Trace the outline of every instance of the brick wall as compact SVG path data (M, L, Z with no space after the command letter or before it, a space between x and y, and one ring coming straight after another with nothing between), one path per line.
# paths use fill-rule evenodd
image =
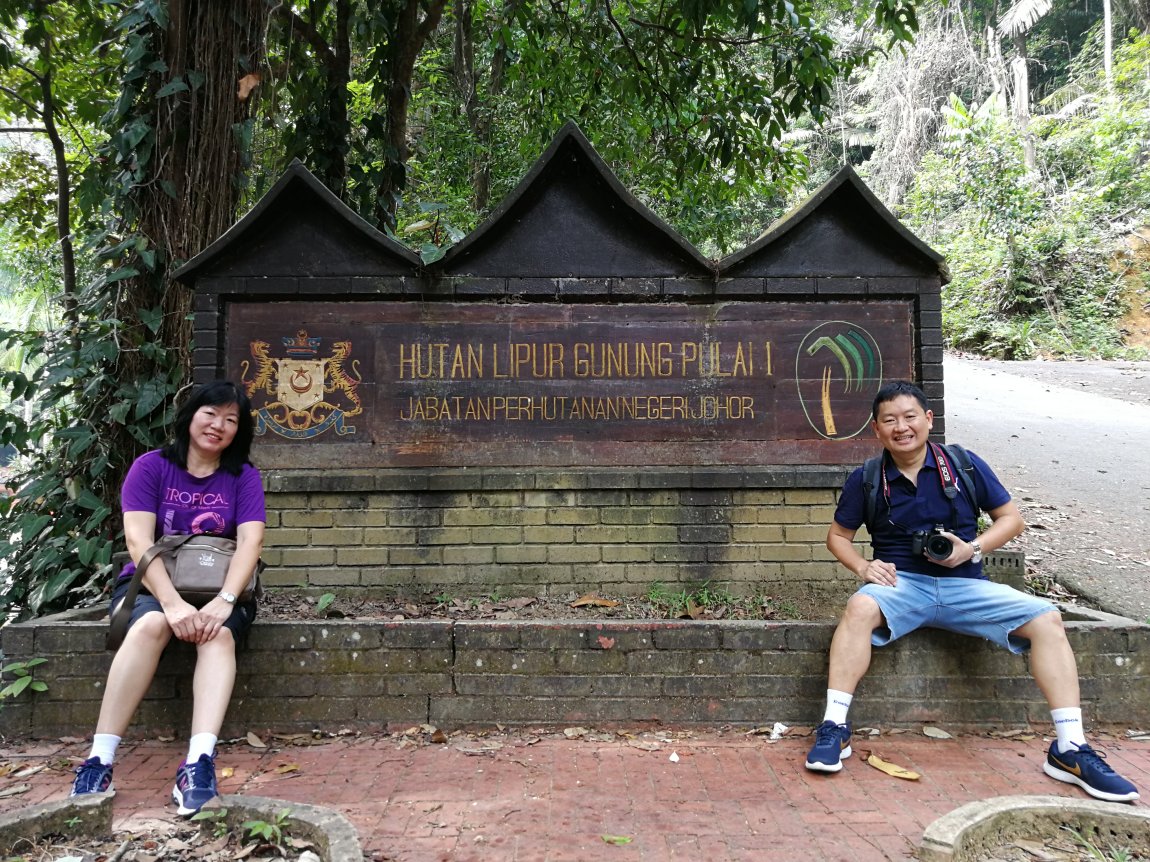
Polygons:
M223 734L376 728L428 722L447 729L508 724L715 724L813 723L823 711L827 654L834 623L644 621L564 622L297 621L257 623L240 661L239 678ZM934 631L920 631L875 654L872 670L860 688L852 716L857 725L910 726L929 721L951 728L1048 724L1048 710L1029 674L1026 659L976 640ZM102 648L105 623L74 614L6 626L0 633L5 661L45 657L35 676L48 684L48 691L5 702L0 712L0 735L21 738L88 734L94 728L110 656ZM1084 612L1066 624L1078 658L1087 721L1138 727L1150 725L1150 689L1145 685L1150 651L1150 626L1099 613ZM166 654L131 734L186 734L189 719L192 649L179 643Z
M420 594L476 595L498 590L504 595L561 595L572 591L644 594L653 583L721 587L737 595L828 594L828 605L835 608L855 584L823 546L844 472L842 468L569 472L548 470L378 471L269 471L267 475L269 526L266 541L267 585Z

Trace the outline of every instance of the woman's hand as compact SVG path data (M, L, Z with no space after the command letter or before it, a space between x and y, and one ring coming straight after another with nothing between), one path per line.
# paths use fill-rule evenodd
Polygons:
M199 619L200 613L195 607L181 598L177 594L173 600L163 606L163 611L168 624L175 636L182 641L201 643L202 624Z
M202 644L211 640L219 634L234 609L234 605L217 596L213 599L199 611L200 637L196 640L196 644Z

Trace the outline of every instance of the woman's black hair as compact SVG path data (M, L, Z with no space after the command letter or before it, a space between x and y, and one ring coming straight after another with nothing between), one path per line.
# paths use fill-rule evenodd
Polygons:
M898 380L886 383L877 391L872 404L872 418L877 420L880 406L885 403L905 395L913 397L919 404L924 412L930 409L928 400L922 389L909 381Z
M197 411L204 406L218 406L235 404L238 411L238 424L235 437L221 455L219 468L233 475L239 475L244 465L250 463L249 457L254 431L250 400L242 389L230 381L220 380L197 387L178 410L174 422L174 438L161 449L163 457L187 470L187 459L190 443L190 424Z

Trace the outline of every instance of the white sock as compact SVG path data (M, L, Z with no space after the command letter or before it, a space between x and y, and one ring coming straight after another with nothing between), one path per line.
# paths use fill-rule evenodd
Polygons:
M96 733L93 737L91 751L89 757L98 757L101 763L106 766L111 766L114 762L115 756L121 737L116 735Z
M1060 754L1068 751L1071 746L1080 746L1086 743L1082 719L1082 708L1059 708L1051 711L1057 738L1057 744Z
M189 741L189 747L186 762L191 763L197 762L201 756L207 754L210 758L214 753L216 744L218 740L218 736L208 733L198 733L193 735Z
M832 689L827 689L827 704L824 721L830 720L837 725L846 723L847 715L853 698L852 694Z

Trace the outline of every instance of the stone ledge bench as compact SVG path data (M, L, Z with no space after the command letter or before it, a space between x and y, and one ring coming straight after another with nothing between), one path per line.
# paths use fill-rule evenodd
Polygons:
M828 649L835 622L641 620L553 621L298 620L256 623L240 661L237 684L223 733L366 729L427 723L450 729L493 725L688 725L814 723L824 708ZM875 653L852 715L855 725L909 726L926 722L972 728L1049 722L1048 710L1029 673L1027 659L973 639L927 629ZM23 693L0 709L0 733L9 738L54 737L88 732L94 728L111 655L102 648L106 623L91 609L8 625L0 633L4 662L46 658L34 675L49 685L45 693ZM1150 653L1150 625L1091 610L1063 606L1068 632L1078 659L1086 719L1111 725L1150 726L1150 689L1145 684ZM192 648L178 643L166 653L134 725L137 734L183 733L190 719Z

